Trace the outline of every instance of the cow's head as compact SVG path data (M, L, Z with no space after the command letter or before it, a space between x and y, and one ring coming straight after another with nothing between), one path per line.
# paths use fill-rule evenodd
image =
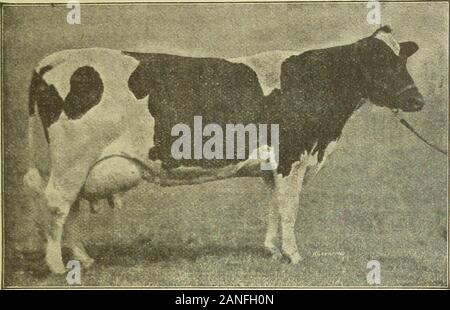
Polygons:
M375 31L373 35L358 42L362 47L360 56L363 75L365 80L368 97L374 104L392 109L399 109L408 112L413 112L421 110L424 104L424 101L407 69L407 59L418 50L418 45L412 41L398 43L393 37L389 26L385 26Z

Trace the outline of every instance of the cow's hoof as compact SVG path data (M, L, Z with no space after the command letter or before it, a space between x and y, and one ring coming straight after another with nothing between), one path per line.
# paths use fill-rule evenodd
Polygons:
M298 254L300 253L295 253L293 254L286 254L286 255L288 258L290 262L290 264L295 265L302 261L304 259Z
M101 205L100 200L92 200L94 201L89 201L89 202L91 213L96 214L98 214L101 208Z
M45 261L51 272L55 274L64 274L67 270L64 265L61 256L60 251L57 250L50 240L47 245L47 251L45 259Z
M265 248L271 255L272 260L281 260L283 256L280 250L275 246L265 246Z
M63 264L51 264L47 263L48 266L50 270L53 274L65 274L67 271Z
M95 262L95 260L91 258L86 258L88 259L85 259L81 261L80 261L83 267L83 268L87 269L91 267L92 267L92 266Z
M271 259L275 261L279 261L282 260L283 256L281 252L277 252L279 253L272 253Z

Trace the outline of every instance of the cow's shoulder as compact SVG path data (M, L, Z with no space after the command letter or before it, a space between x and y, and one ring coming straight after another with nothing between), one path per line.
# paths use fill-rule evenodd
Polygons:
M302 87L312 90L320 87L320 83L326 79L329 72L328 70L333 61L332 57L329 56L326 50L309 50L298 55L294 55L288 58L281 63L280 83L281 89L286 92L293 90L298 90Z

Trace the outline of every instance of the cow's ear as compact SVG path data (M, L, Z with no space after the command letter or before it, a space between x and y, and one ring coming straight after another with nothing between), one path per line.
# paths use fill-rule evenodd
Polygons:
M401 42L400 45L400 55L406 58L410 57L412 55L419 49L418 45L415 42L409 41L405 42Z

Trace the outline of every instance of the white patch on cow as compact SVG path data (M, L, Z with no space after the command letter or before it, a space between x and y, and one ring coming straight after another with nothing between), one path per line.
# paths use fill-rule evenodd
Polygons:
M80 136L96 137L90 141L96 141L98 148L91 146L87 147L85 151L97 150L101 149L101 153L92 153L95 158L116 154L128 155L135 158L148 158L148 151L153 145L154 127L155 121L148 110L148 97L137 100L128 88L128 79L139 63L135 58L123 54L119 51L101 48L91 48L76 50L66 50L52 54L39 63L36 69L38 71L47 64L54 67L42 77L48 84L54 85L61 97L65 98L70 90L70 78L75 70L82 66L91 66L100 74L104 87L101 102L95 106L79 120L69 120L63 112L58 122L50 127L50 136L58 131L58 129L51 130L55 126L59 127L63 125L57 123L62 122ZM65 148L69 142L61 144L61 148Z
M91 109L79 119L71 120L63 113L57 122L49 127L50 147L52 162L52 172L58 180L59 186L66 192L70 193L79 191L91 166L104 154L129 152L133 155L138 152L141 157L147 158L148 147L153 141L153 131L154 121L148 111L147 98L137 100L128 87L128 78L139 63L132 57L124 55L119 51L93 48L89 49L64 51L48 57L39 66L50 64L56 66L44 75L45 80L56 87L61 94L67 93L71 74L80 66L87 65L94 67L100 74L104 85L104 91L100 103ZM110 149L110 153L105 152Z
M275 177L276 194L279 207L281 222L282 251L288 256L292 263L298 263L302 258L298 252L295 234L295 226L299 204L299 195L303 187L306 183L308 176L315 175L323 164L325 160L332 152L336 145L336 141L332 141L326 148L323 159L319 164L318 159L318 152L316 151L317 143L313 146L312 151L301 154L299 160L293 163L289 175L284 177L279 174ZM276 228L276 222L271 222L272 229L267 231L266 240L266 247L275 255L277 254L276 249L273 245L273 240L276 239L277 232Z
M128 156L132 158L136 158L144 162L148 161L148 153L150 148L154 146L154 133L155 120L149 112L146 102L148 100L147 97L136 102L145 101L145 103L132 105L128 107L127 112L132 115L128 124L120 136L119 136L109 145L104 149L99 159L108 156L119 154Z
M266 161L268 165L270 165L271 169L265 169L268 170L275 170L278 166L277 158L275 153L275 149L272 147L267 145L263 145L253 150L249 157L249 159L258 159L262 161L262 162Z
M302 189L305 174L308 167L317 163L318 153L313 154L305 152L300 156L299 160L293 163L289 175L284 177L277 175L275 179L276 194L278 199L279 208L281 223L282 250L288 257L293 264L297 263L302 259L298 252L295 234L295 226L299 204L299 195Z
M398 56L400 55L400 46L393 36L392 33L387 33L383 31L379 31L374 37L379 40L380 40L386 44L389 48L391 48L394 53Z
M270 94L272 90L276 88L280 88L280 83L281 65L284 60L293 55L300 54L296 51L269 51L250 56L236 58L226 59L229 61L235 63L242 63L250 67L256 74L259 82L263 91L264 95Z
M326 148L324 154L324 159L329 158L327 157L331 155L331 153L333 153L337 146L338 140L334 140L336 141L331 141Z
M322 168L325 163L327 159L335 149L337 145L337 143L338 139L329 143L324 152L324 156L320 162L316 162L316 164L309 166L305 175L304 180L304 185L305 185L312 181L312 180Z
M24 185L27 186L28 190L32 191L33 194L40 194L44 191L45 187L44 181L43 180L39 172L36 168L30 168L24 177Z
M61 97L65 98L70 90L70 78L75 70L82 66L91 66L100 74L104 87L101 102L88 111L81 119L71 120L63 113L58 121L49 128L50 140L55 141L55 135L68 135L62 138L60 144L55 152L70 152L67 148L85 146L83 153L92 152L91 156L95 158L116 154L127 154L132 157L143 158L148 158L148 150L153 144L153 129L155 121L148 111L148 97L138 100L134 96L128 87L128 79L139 63L135 58L123 54L119 51L101 48L91 48L76 50L66 50L52 54L39 63L36 69L38 71L47 64L55 67L43 75L44 80L50 85L54 85ZM89 146L87 146L88 141L80 142L79 137L89 137ZM75 140L67 138L73 135Z
M336 141L331 141L327 146L324 152L324 154L322 160L318 165L316 173L322 168L324 164L327 159L334 151L337 145L338 140L334 140Z
M275 149L267 145L262 145L251 152L248 159L244 161L237 164L237 171L242 169L243 167L253 165L259 164L261 170L275 170L278 166L277 157L275 153Z
M281 175L277 175L280 186L279 189L282 194L290 196L294 194L289 192L292 190L301 188L303 178L305 172L308 167L314 166L318 164L318 152L312 155L313 151L309 153L305 151L302 155L301 153L299 160L293 163L291 167L291 170L289 175L285 177L281 177Z

